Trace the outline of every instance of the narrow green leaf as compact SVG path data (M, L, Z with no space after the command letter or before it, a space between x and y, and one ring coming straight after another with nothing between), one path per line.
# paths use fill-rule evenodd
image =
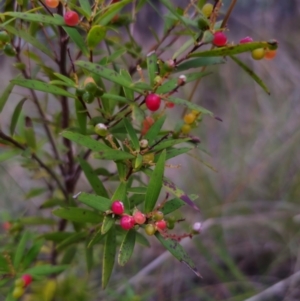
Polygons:
M0 271L3 272L1 271L5 272L9 272L10 270L8 262L4 256L0 253Z
M91 5L89 1L90 0L79 0L80 5L83 10L89 15L91 15Z
M127 182L120 182L120 183L113 195L111 199L112 201L119 200L123 202L125 208L125 212L127 212L128 213L130 209L130 204L127 198Z
M13 261L13 265L16 270L18 269L23 257L24 257L25 249L26 249L26 245L30 237L30 233L26 231L25 231L22 236L20 240L16 249L16 251L14 255Z
M110 215L106 215L104 218L101 229L101 234L103 235L107 233L115 223L115 219L111 216Z
M87 116L87 110L85 106L83 104L79 99L75 99L75 105L77 121L82 134L86 134Z
M115 261L116 249L116 239L115 228L114 225L106 235L103 253L102 277L102 288L105 289L109 281L110 277L111 276Z
M24 131L24 135L26 142L27 146L31 149L31 151L35 152L37 150L37 146L36 142L35 133L33 128L30 124L30 126L25 126Z
M147 55L147 68L150 85L152 87L153 87L155 83L154 80L158 73L157 58L157 56L154 50Z
M36 80L24 79L15 79L11 81L12 84L28 88L34 90L46 92L52 94L65 96L73 98L75 98L75 96L69 92L63 89L44 82Z
M75 222L88 223L98 223L102 222L103 218L104 217L92 211L86 209L73 207L68 207L70 208L61 208L55 209L51 212L55 215L61 218Z
M170 159L178 156L182 154L184 154L190 151L193 148L190 148L186 147L188 148L176 148L168 149L167 152L166 157L166 161Z
M18 119L22 110L22 107L25 102L28 99L26 98L22 98L19 102L15 108L13 112L13 114L11 118L10 131L11 136L13 135L18 121Z
M87 269L88 273L90 273L92 269L94 262L94 254L93 249L94 251L93 247L88 247L86 243L85 250L85 254Z
M1 113L11 93L14 87L14 85L11 81L6 87L2 94L0 98L0 113Z
M18 155L23 151L18 149L17 150L15 149L11 149L13 150L9 150L2 153L0 153L0 163L1 163L14 157Z
M197 276L203 278L197 270L196 266L190 257L183 248L178 242L170 239L164 239L161 235L160 233L156 233L155 235L162 245L177 259L181 262L186 264Z
M134 101L134 91L131 89L124 87L123 86L124 93L126 98L132 101ZM131 76L127 70L121 69L120 71L120 75L129 82L132 82L132 80Z
M190 138L180 138L176 139L170 139L160 142L159 144L152 148L152 151L159 151L173 146L178 144L186 142L190 140Z
M232 60L236 62L243 70L251 76L254 81L260 85L265 92L270 95L270 92L267 87L257 74L241 61L237 58L234 56L230 56Z
M171 200L166 202L162 208L159 210L161 211L166 215L180 208L186 204L185 202L178 198L175 198Z
M64 200L56 198L52 198L47 200L40 206L40 209L45 209L52 208L56 206L61 206L61 207L65 205L65 204Z
M97 195L107 198L109 197L107 192L102 182L96 173L87 161L81 158L78 158L80 165L85 175L91 186Z
M134 248L135 244L136 236L136 231L133 229L132 229L128 231L120 247L119 255L118 257L118 261L119 265L124 266L129 260L133 253Z
M184 62L178 66L174 72L180 72L188 70L194 68L213 65L217 64L221 64L225 63L225 59L222 57L200 57L198 58L191 59L189 60Z
M64 253L63 257L61 261L62 266L63 265L67 264L71 264L73 260L74 259L77 252L77 245L73 245L73 246L68 247Z
M54 71L53 75L54 75L58 78L63 81L71 87L76 87L76 83L70 78L59 73L55 73Z
M44 242L43 240L38 240L40 241L35 242L29 250L24 258L22 265L22 268L25 269L30 266L31 263L36 259L40 252L41 247L43 246Z
M155 121L155 122L150 128L147 132L144 137L144 139L148 140L149 145L153 145L151 144L156 140L163 125L166 119L167 115L164 115Z
M142 246L149 247L151 246L150 243L146 237L142 234L138 232L136 232L136 242L142 245Z
M145 194L147 190L147 187L131 187L126 190L129 192L131 192L137 194Z
M260 48L269 48L276 49L277 47L277 41L273 40L268 42L264 41L260 42L253 42L241 44L225 46L223 47L213 48L215 49L200 52L196 52L189 54L189 57L208 57L223 56L234 55L242 53L247 52Z
M123 151L115 150L111 149L110 151L102 151L98 153L94 154L94 158L98 159L107 160L112 160L116 161L120 160L131 159L135 158L134 155L131 154Z
M82 52L87 58L89 55L89 51L84 40L82 36L75 27L70 27L64 26L63 28L70 38Z
M28 269L24 271L24 274L29 274L33 276L34 277L48 276L48 275L61 273L69 267L68 265L58 265L54 266L45 264L47 265L42 265L33 267Z
M44 225L54 225L57 223L51 218L47 218L35 216L27 216L19 219L19 222L23 225L29 226Z
M46 192L47 191L49 190L45 188L33 188L31 189L25 194L25 198L26 200L29 199L33 198L42 194Z
M127 118L124 118L123 121L126 128L128 134L133 145L134 150L135 150L139 151L140 149L139 140L137 136L136 132L132 125L128 120Z
M173 54L172 59L174 60L181 54L195 44L195 40L192 38L191 38L181 45L181 47Z
M99 229L98 230L96 233L95 232L92 238L89 242L87 247L90 248L94 247L93 246L101 241L102 241L102 239L106 236L101 233L101 228Z
M41 236L40 237L46 240L52 241L56 243L62 242L63 241L74 234L73 232L49 232L51 233L46 233Z
M161 154L150 178L145 197L145 212L147 213L152 211L153 210L159 196L162 187L162 183L164 172L166 153L165 149Z
M132 103L129 99L125 98L125 97L114 94L104 93L101 97L101 99L108 100L108 101L111 100L128 104Z
M119 161L117 162L116 163L118 171L119 178L121 182L124 182L126 177L126 164L125 166L124 162Z
M66 239L59 243L56 247L57 251L61 251L67 247L73 244L78 243L82 241L86 238L87 234L86 232L76 232L74 233L66 238Z
M112 203L110 199L108 198L96 195L90 194L84 192L80 193L77 200L92 208L99 211L104 212L110 209Z

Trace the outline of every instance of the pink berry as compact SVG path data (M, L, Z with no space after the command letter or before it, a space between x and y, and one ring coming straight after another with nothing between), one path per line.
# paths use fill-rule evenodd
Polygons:
M111 206L111 209L114 214L118 215L122 215L124 212L124 206L122 202L120 201L114 201Z
M242 44L248 43L253 41L254 40L250 37L248 36L246 37L242 39L241 39L239 43Z
M167 224L165 220L159 220L161 221L157 221L155 224L156 228L159 230L164 230L167 226Z
M213 44L216 46L220 47L226 45L227 41L227 39L226 35L222 32L216 32L214 35Z
M64 20L66 24L66 25L71 26L75 26L77 25L79 21L79 17L77 13L78 12L72 11L67 11L64 16Z
M120 221L120 226L125 230L129 230L134 227L135 223L135 221L133 217L128 215L124 215L124 217L123 215Z
M24 287L27 287L32 281L32 276L28 274L24 274L21 278L22 279L24 283Z
M148 96L147 94L146 100L145 100L147 108L151 111L157 111L159 109L161 102L161 98L156 94L149 94Z
M133 217L135 221L135 223L140 224L144 224L146 220L146 216L141 212L140 211L136 211L133 216Z

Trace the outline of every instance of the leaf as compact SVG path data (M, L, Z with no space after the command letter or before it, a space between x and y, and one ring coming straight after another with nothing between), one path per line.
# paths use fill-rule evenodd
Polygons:
M151 246L147 238L142 234L138 232L136 232L136 242L146 247L150 247Z
M202 277L198 271L194 263L190 257L183 248L178 242L170 239L164 239L161 235L160 233L156 233L155 235L162 245L176 258L181 262L186 264L197 276L202 278Z
M1 113L11 93L14 87L14 84L11 82L10 82L5 89L2 94L0 98L0 113Z
M52 241L56 243L57 243L61 242L74 234L73 232L49 232L51 233L46 233L39 237L46 239L44 240L47 240Z
M90 49L93 50L97 47L100 42L105 39L107 30L107 28L103 26L99 25L93 25L89 31L86 40L87 44Z
M118 263L122 266L124 266L129 260L133 253L134 247L135 246L136 232L134 229L132 229L128 231L120 247L120 249L118 259Z
M36 259L40 252L41 247L43 246L44 242L43 240L38 240L40 241L35 242L29 250L24 258L22 265L22 268L25 269Z
M106 198L109 198L108 194L102 182L94 170L87 161L81 158L78 158L78 160L82 169L83 170L85 175L91 186L97 195L102 196Z
M26 79L15 79L11 81L12 84L24 87L29 89L46 92L52 94L66 96L68 97L75 98L75 96L69 92L63 89L44 82L36 80Z
M82 36L78 31L76 28L72 27L63 26L63 28L70 38L76 45L87 58L89 55L89 51L84 40L83 40Z
M18 269L25 252L26 246L27 243L30 237L30 233L26 231L25 231L22 236L17 246L16 251L14 255L13 261L13 265L16 270Z
M89 0L79 0L80 5L83 10L89 15L91 15L91 6Z
M25 194L25 199L28 200L28 199L33 198L42 194L46 192L47 191L49 190L45 188L34 188L30 190Z
M83 103L78 99L75 99L75 105L77 121L82 134L86 134L86 130L87 116L87 110Z
M38 208L42 209L46 209L51 208L57 206L64 206L65 204L66 203L62 200L57 198L52 198L47 200Z
M68 86L73 87L75 88L76 86L75 82L70 78L59 73L55 73L54 71L53 75L54 75L61 80L65 82Z
M106 236L101 233L101 227L94 235L90 241L89 242L87 247L90 248L91 248L96 244L100 242L100 241Z
M185 153L189 152L192 148L171 148L173 149L168 149L167 152L166 157L166 161L170 159Z
M88 247L86 244L85 249L85 254L87 269L88 273L90 273L92 269L94 261L93 255L94 251L93 253L93 247Z
M101 97L101 99L108 100L108 101L111 100L128 104L132 103L132 101L131 101L125 97L114 94L104 93Z
M127 118L124 118L123 121L126 128L128 134L133 145L134 150L139 151L140 149L139 140L137 136L136 132L132 125L128 120Z
M157 138L162 127L166 119L167 115L163 115L163 116L156 120L154 124L152 125L151 126L147 132L144 137L144 139L148 140L149 145L153 145L152 144Z
M172 59L174 60L182 53L195 44L195 40L192 38L191 38L181 45L181 47L173 54Z
M157 57L157 56L154 50L147 55L147 68L150 85L152 87L153 87L155 83L154 80L156 76L158 74Z
M56 248L57 251L61 251L67 247L73 244L78 243L82 241L86 238L87 234L86 232L75 232L57 245Z
M50 47L40 42L34 37L29 33L19 28L18 29L12 26L7 25L6 27L5 25L5 30L6 30L15 36L21 37L23 40L30 44L35 48L39 50L47 55L51 58L53 58L54 57L53 52L49 49L52 49Z
M13 150L9 150L2 153L0 153L0 163L1 163L14 157L20 154L21 154L22 150L16 149L11 149Z
M120 160L131 159L135 158L134 155L131 154L123 151L110 149L112 150L108 151L102 151L98 153L94 154L94 158L98 159L107 160L112 160L116 161Z
M124 87L123 86L124 93L126 98L132 101L134 101L134 91L131 89ZM129 82L132 82L132 80L131 76L127 70L121 69L120 72L121 76Z
M106 235L103 253L102 277L102 287L104 290L109 281L114 266L116 251L116 237L115 228L114 225Z
M106 215L104 218L101 229L101 234L103 235L107 233L115 223L115 219L110 216L111 215Z
M75 222L88 223L98 223L102 222L103 218L103 217L96 213L92 211L85 209L73 207L70 207L66 208L61 208L55 209L51 212L55 215L61 218Z
M217 64L221 64L225 63L225 59L222 57L200 57L198 58L191 59L189 60L184 62L178 66L177 67L175 70L175 72L180 72L188 70L192 68L196 68L200 67L213 65Z
M81 193L80 193L77 200L92 208L99 211L104 212L110 209L111 207L112 201L109 199L105 197L94 195L83 192Z
M267 87L264 83L260 78L260 77L255 74L253 70L252 70L246 65L244 63L234 56L230 56L232 60L236 62L243 70L251 76L253 80L259 84L266 93L270 95L270 92Z
M273 41L265 42L267 41L258 42L253 42L241 44L227 46L215 48L214 49L200 52L195 52L188 55L188 57L207 57L224 56L240 54L241 53L251 51L260 48L277 48L277 41Z
M26 216L28 217L23 217L19 219L19 222L23 225L29 226L44 225L54 225L56 224L55 220L51 219L52 218L47 218L35 216Z
M127 212L128 213L130 209L130 204L127 198L127 182L120 182L119 186L118 186L113 195L111 199L113 201L117 200L121 200L123 203L125 208L125 212Z
M49 275L61 273L69 267L68 265L55 265L57 266L49 265L40 265L28 269L24 271L24 274L29 274L33 276L34 277L48 276Z
M74 259L77 252L77 245L73 245L75 246L69 246L65 251L62 259L61 260L61 264L65 265L66 264L71 264L73 260Z
M9 272L10 270L8 262L8 261L0 252L0 271Z
M145 197L145 213L151 212L153 209L155 205L161 190L164 172L164 168L166 155L166 151L164 150L161 154L150 178Z
M174 146L174 145L186 142L190 140L190 138L180 138L176 139L170 139L160 142L159 144L152 148L152 151L158 151Z
M14 131L15 133L15 128L17 124L20 114L22 110L23 105L27 99L28 98L22 98L16 106L11 119L10 129L10 133L13 137Z
M171 200L166 202L162 208L159 210L161 211L166 215L180 208L186 204L185 202L178 198L175 198Z

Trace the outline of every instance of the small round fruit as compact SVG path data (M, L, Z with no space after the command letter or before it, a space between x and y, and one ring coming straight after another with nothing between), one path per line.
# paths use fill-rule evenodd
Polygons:
M9 43L5 44L5 45L3 49L3 51L7 56L11 56L12 57L16 55L16 52L13 46Z
M184 134L189 134L191 130L191 126L188 124L184 124L181 129L181 132Z
M133 217L128 215L124 215L124 217L123 215L120 221L120 226L125 230L129 230L134 227L135 223L135 221Z
M156 77L155 75L154 82L156 85L161 85L163 82L163 80L161 76L157 75Z
M184 117L184 122L187 124L191 124L195 121L196 117L193 113L188 113L190 114L186 114Z
M241 39L239 43L242 44L253 42L253 39L250 37L248 36L246 37L242 39Z
M12 225L11 223L7 221L8 222L4 222L2 225L2 226L5 231L9 231Z
M59 1L57 0L45 0L45 3L47 7L51 8L55 8L59 5Z
M108 132L107 126L106 125L102 123L99 123L95 125L94 129L95 133L99 135L100 136L104 137L107 136Z
M78 12L73 11L69 10L71 11L67 11L64 16L64 20L66 25L71 26L75 26L77 25L79 21L79 17L77 13Z
M156 230L155 226L152 224L147 224L145 227L145 231L147 235L151 236L155 234Z
M166 107L168 108L172 108L176 105L172 102L168 102L170 101L166 102Z
M173 230L175 226L175 222L173 220L169 219L167 221L167 228L171 230L172 228Z
M220 47L224 46L224 44L225 46L227 42L227 38L226 35L222 32L217 32L214 34L213 43L214 45Z
M5 31L0 31L0 42L4 44L5 43L6 43L10 42L10 38L9 34Z
M277 52L276 50L272 50L266 49L264 58L268 60L271 60L276 56Z
M84 86L85 90L92 94L95 94L97 90L97 86L93 78L91 77L87 77L84 82Z
M164 216L163 212L159 211L156 211L153 216L153 218L156 222L157 221L163 220Z
M114 214L118 215L122 215L124 212L124 204L120 201L114 201L111 206L111 209Z
M153 125L154 121L154 119L152 117L148 116L143 120L141 132L142 135L144 135L148 132L149 128Z
M76 94L76 96L80 97L84 97L83 96L85 92L85 90L81 88L77 88L75 92Z
M146 217L142 212L138 211L136 211L133 216L133 217L135 221L135 223L140 224L140 225L145 223L146 219Z
M263 48L260 48L253 50L251 53L252 58L256 60L260 60L264 58L265 54L265 49Z
M159 220L161 221L157 221L155 224L155 225L158 230L162 230L162 231L166 229L167 225L167 222L164 220Z
M94 96L93 94L87 91L85 91L82 96L83 101L89 104L93 102L95 97Z
M140 147L144 149L145 148L148 146L148 140L147 139L143 139L139 141L139 143Z
M24 282L24 286L27 287L32 281L32 276L29 274L25 274L21 277Z
M157 111L159 109L161 102L161 97L156 94L150 93L152 94L147 95L146 100L145 100L147 108L151 111Z
M16 279L14 285L16 286L14 287L19 287L23 288L25 285L24 280L21 278L17 278L19 279Z
M18 299L23 295L25 291L24 288L20 287L15 287L12 294L13 298Z
M191 113L192 114L196 116L197 117L202 113L196 110L192 110Z
M153 162L155 157L154 154L155 153L149 153L144 155L143 156L143 161L144 163L148 163Z
M208 18L209 18L213 11L213 7L215 7L210 3L206 3L202 8L202 13Z

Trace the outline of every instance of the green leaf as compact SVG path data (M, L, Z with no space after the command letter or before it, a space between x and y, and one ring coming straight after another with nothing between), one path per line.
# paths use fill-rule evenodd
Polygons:
M81 158L78 158L80 165L85 175L91 186L97 195L107 198L109 197L107 192L102 182L94 170L87 161Z
M93 249L93 247L88 247L86 244L85 249L85 254L87 269L88 273L90 273L92 269L94 261L93 254L94 254Z
M70 208L61 208L55 209L51 212L55 215L61 218L75 222L88 223L98 223L102 222L103 218L104 217L92 211L86 209L73 207L68 207Z
M104 93L101 97L101 99L108 100L108 101L111 100L128 104L132 103L133 102L126 98L125 97L114 94Z
M135 156L129 153L123 151L110 149L112 150L108 151L102 151L98 153L94 154L94 158L98 159L107 160L112 160L116 161L120 160L131 159L135 158Z
M13 265L16 270L18 269L25 252L26 248L26 245L30 237L30 233L26 231L25 231L22 236L16 248L16 251L14 255L13 261Z
M127 197L127 182L120 182L120 183L113 195L111 199L112 201L119 200L123 202L125 208L125 212L127 212L128 213L130 209L130 205L128 200Z
M87 247L90 248L91 248L96 244L100 242L100 241L106 236L101 233L101 227L93 236L91 240L89 242Z
M14 87L14 85L11 81L6 87L2 94L0 98L0 113L1 113L11 93Z
M162 184L164 172L166 153L165 149L161 154L150 178L145 197L145 212L147 213L152 211L153 210L159 196L162 186Z
M159 151L173 146L178 144L186 142L190 140L190 138L180 138L176 139L170 139L160 142L159 144L152 148L152 151Z
M47 191L49 190L45 188L33 188L31 189L25 194L25 198L26 200L32 198L33 198L42 194L46 192Z
M20 114L22 110L23 105L27 99L28 98L22 98L17 105L14 110L11 120L10 128L10 132L11 136L13 136Z
M131 89L124 87L123 86L124 93L126 98L132 101L134 101L134 91ZM131 76L127 70L121 69L120 72L121 76L129 82L132 82L132 80Z
M42 52L49 56L50 58L54 58L53 52L52 52L50 47L40 42L34 37L29 33L22 29L7 25L6 27L5 25L5 30L6 30L15 36L21 37L23 40L30 44L35 48L40 50Z
M170 239L164 239L161 235L160 233L156 233L155 235L162 245L177 259L181 262L186 264L197 276L203 278L197 270L196 266L190 257L183 248L178 242Z
M103 253L102 277L102 287L104 290L109 281L114 266L116 251L116 238L115 227L113 226L106 235Z
M10 270L8 262L4 256L0 253L0 271L7 272L11 271Z
M181 47L173 54L172 59L174 60L182 53L195 44L195 42L194 38L191 38L181 45Z
M115 223L115 219L111 216L110 215L106 215L104 218L101 229L101 234L103 235L107 233Z
M64 253L64 255L61 261L61 264L65 265L66 264L71 264L73 260L74 259L77 252L77 245L72 246L68 247ZM50 300L52 300L51 298Z
M171 200L166 202L162 208L159 210L161 211L166 215L180 208L186 204L185 202L178 198L175 198Z
M28 217L23 217L19 219L19 222L23 225L29 226L44 225L54 225L56 224L55 220L51 219L52 218L47 218L36 216L26 216Z
M166 119L167 115L164 115L155 121L155 122L149 129L146 134L145 133L144 139L148 140L149 145L153 145L151 144L156 140L163 125Z
M86 232L76 232L69 236L64 240L57 245L56 247L57 251L61 251L67 247L73 244L78 243L82 241L86 238L87 234Z
M76 87L76 85L74 81L70 78L59 73L55 73L54 71L53 75L54 75L58 78L63 81L70 87Z
M25 269L36 259L40 252L41 247L43 246L44 242L43 240L38 240L40 241L35 242L29 250L24 258L22 265L23 269Z
M250 75L255 82L259 84L266 93L270 95L270 92L267 87L264 83L260 78L258 75L256 75L254 71L250 69L250 68L237 58L234 56L230 56L232 60L236 62L244 71Z
M100 196L86 193L85 192L81 192L78 197L78 201L79 201L92 208L99 211L104 212L105 212L111 208L111 204L112 204L111 200L105 197Z
M87 115L87 110L85 106L79 99L75 99L75 105L77 121L82 134L86 134Z
M175 71L176 72L180 72L188 70L192 68L195 68L207 66L218 64L222 64L225 63L225 59L222 57L201 57L199 58L195 58L184 62L178 66L177 67Z
M151 246L147 238L142 234L138 232L136 232L136 242L146 247L150 247Z
M89 0L79 0L80 5L83 10L89 15L91 15L91 6Z
M136 236L136 231L133 229L132 229L128 231L120 247L119 255L118 257L118 261L119 265L124 266L129 260L133 253L134 248L135 244Z
M154 80L156 76L158 74L157 57L157 56L154 50L147 55L147 68L150 85L152 87L153 87L155 83Z
M128 134L133 145L134 150L135 150L139 151L140 149L139 140L137 136L136 132L132 125L128 120L127 118L124 118L123 121L126 128Z
M34 90L46 92L52 94L66 96L71 98L75 98L75 96L69 92L63 89L44 82L36 80L26 79L15 79L11 81L12 84L28 88Z
M44 238L46 240L52 241L56 243L62 242L63 241L74 234L73 232L49 232L51 233L46 233L41 236L41 238Z
M63 28L70 38L76 45L87 58L89 55L89 51L84 40L83 40L82 36L75 27L70 27L64 26Z
M34 277L48 276L53 274L57 274L62 272L68 268L70 266L66 265L55 265L57 266L49 265L39 265L41 266L36 266L28 269L24 271L24 274L29 274L33 276Z
M185 148L172 148L167 150L166 159L166 161L170 159L185 153L189 152L192 148L188 148L189 147Z
M86 40L89 49L94 50L98 45L102 41L105 39L107 31L107 28L101 25L96 25L92 26L88 33Z
M267 41L263 41L261 42L253 42L241 44L225 46L223 47L213 48L215 49L200 52L196 52L189 54L189 57L207 57L224 56L240 54L241 53L251 51L260 48L277 48L277 43L276 41L272 41L266 42Z
M52 198L47 200L40 206L40 209L52 208L56 206L64 206L65 204L65 202L61 199L56 198Z
M1 163L14 157L18 155L22 152L22 150L16 149L11 149L13 150L9 150L2 153L0 153L0 163Z

